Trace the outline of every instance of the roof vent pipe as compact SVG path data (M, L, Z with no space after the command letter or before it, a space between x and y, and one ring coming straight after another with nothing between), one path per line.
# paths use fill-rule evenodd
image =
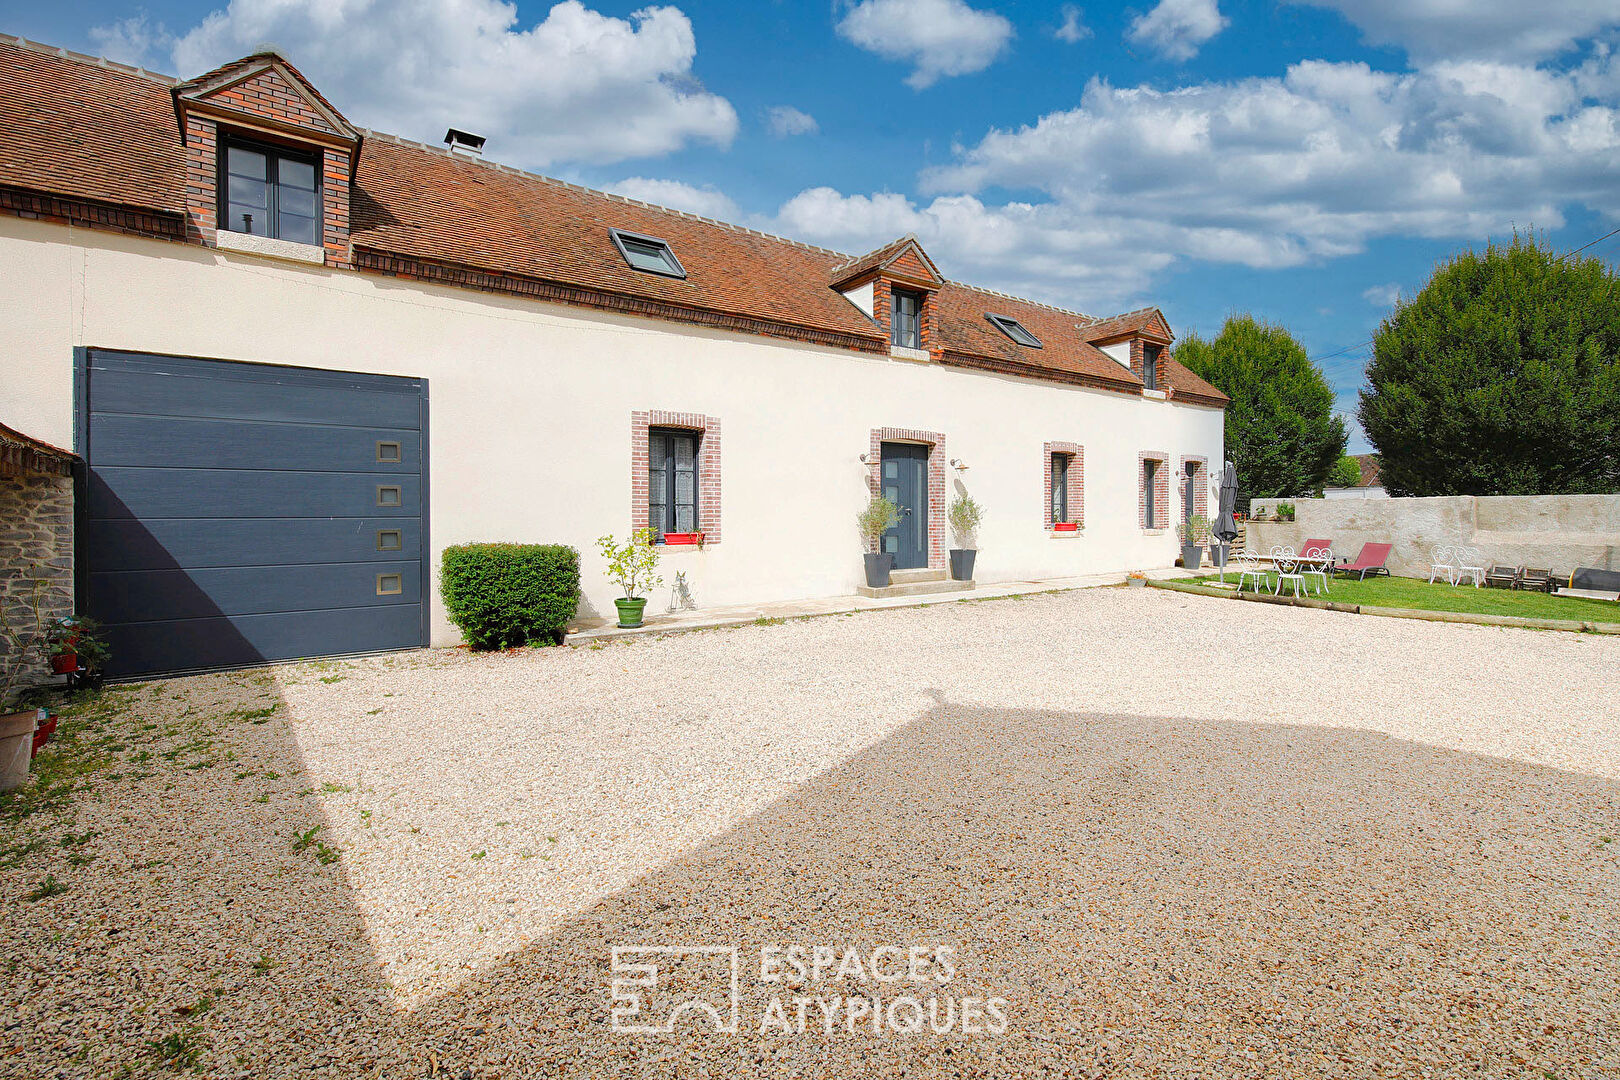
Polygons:
M450 127L445 134L444 141L451 153L472 158L481 158L486 140L485 137Z

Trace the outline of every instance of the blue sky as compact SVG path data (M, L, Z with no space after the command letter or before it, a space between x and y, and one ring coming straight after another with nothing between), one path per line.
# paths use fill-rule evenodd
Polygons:
M1179 332L1213 333L1227 313L1245 310L1286 325L1323 364L1347 412L1367 354L1362 347L1398 290L1415 290L1447 254L1534 225L1559 247L1578 246L1620 223L1620 5L1611 0L1318 0L1148 0L1126 7L982 0L836 0L830 3L502 3L497 0L232 0L228 3L1 4L0 30L189 76L272 40L356 123L435 143L449 124L486 134L492 159L858 253L913 231L949 276L1102 315L1158 303ZM1620 236L1591 253L1620 257Z

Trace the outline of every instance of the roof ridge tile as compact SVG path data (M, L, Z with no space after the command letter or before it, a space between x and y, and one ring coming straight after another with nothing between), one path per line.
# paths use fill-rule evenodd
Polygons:
M81 53L58 46L53 46L12 34L0 33L0 42L11 44L23 50L108 69L143 78L166 87L172 87L180 82L177 78L141 67L127 64L101 56Z

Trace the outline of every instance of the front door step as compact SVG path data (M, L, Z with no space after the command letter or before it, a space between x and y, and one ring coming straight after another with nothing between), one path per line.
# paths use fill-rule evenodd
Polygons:
M946 569L915 568L917 569L898 569L892 570L890 575L891 585L900 585L927 582L942 581L947 579L947 573Z
M891 580L897 582L886 587L875 588L863 585L857 586L857 594L870 598L881 598L898 597L972 590L976 586L973 581L959 581L946 578L944 571L931 571L939 576L931 579L902 583L898 581L899 570L891 574Z

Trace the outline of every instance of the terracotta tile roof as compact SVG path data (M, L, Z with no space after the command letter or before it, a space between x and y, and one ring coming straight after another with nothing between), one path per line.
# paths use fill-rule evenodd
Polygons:
M588 287L685 306L886 340L885 334L867 316L827 285L829 270L845 256L674 211L647 205L367 132L351 202L351 237L355 247ZM688 274L683 280L633 270L616 249L609 230L618 228L666 240Z
M935 281L943 281L943 277L923 250L915 235L907 234L869 253L844 262L833 269L829 281L835 287L854 280L869 272L893 262L909 248L915 249L917 264L926 276Z
M1364 488L1380 486L1381 458L1376 454L1352 455L1360 468L1361 476L1357 487Z
M178 214L184 213L184 155L167 82L131 69L21 46L14 38L0 39L0 184L66 196Z
M1084 328L1086 340L1093 342L1104 342L1111 338L1138 334L1167 342L1174 340L1167 323L1157 307L1147 307L1123 314L1096 320Z
M73 463L79 460L77 454L26 435L0 422L0 476L15 476L29 474L54 475L69 475Z
M351 240L357 250L508 275L654 303L842 336L859 347L887 350L887 333L828 284L856 267L868 271L915 248L922 263L933 267L912 236L859 258L587 189L388 136L361 131L365 138L351 193ZM185 160L175 113L175 80L0 35L0 122L8 136L0 142L0 185L181 215L184 210ZM1162 317L1154 308L1102 320L952 282L939 286L939 333L947 361L974 361L1129 391L1140 386L1134 375L1094 346L1100 334L1147 330ZM688 273L684 280L636 271L625 262L608 232L614 227L667 240ZM984 318L986 311L1018 318L1044 342L1042 350L1019 347ZM1219 404L1225 397L1172 360L1166 362L1174 389ZM205 84L256 59L249 56L184 85Z

